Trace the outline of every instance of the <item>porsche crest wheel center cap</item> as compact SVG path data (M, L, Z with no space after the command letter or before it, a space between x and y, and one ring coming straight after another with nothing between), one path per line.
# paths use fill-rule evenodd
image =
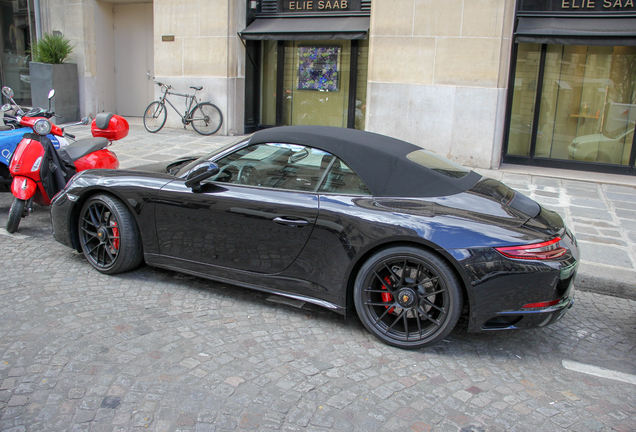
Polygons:
M100 227L97 232L97 236L99 240L103 242L107 240L108 238L108 233L105 227Z
M408 288L400 289L396 295L397 303L403 308L410 308L415 306L417 297L416 293L412 289Z

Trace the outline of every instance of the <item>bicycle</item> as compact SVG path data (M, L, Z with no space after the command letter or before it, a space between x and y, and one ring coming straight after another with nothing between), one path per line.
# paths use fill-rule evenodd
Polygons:
M215 133L220 129L223 119L221 112L216 106L209 102L199 102L196 96L196 92L202 90L203 86L191 86L190 88L195 90L194 94L184 94L175 92L171 92L172 86L159 82L155 81L155 84L159 85L164 94L158 100L151 103L146 109L143 116L144 127L151 133L155 133L162 129L166 122L167 114L166 102L174 109L181 118L185 130L187 124L191 124L195 131L203 135L211 135ZM182 116L176 107L167 98L168 95L180 96L186 98L186 111Z

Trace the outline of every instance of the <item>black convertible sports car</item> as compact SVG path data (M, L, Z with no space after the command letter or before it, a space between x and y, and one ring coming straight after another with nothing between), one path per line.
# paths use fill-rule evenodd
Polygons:
M489 179L410 143L375 134L348 129L309 126L265 129L199 159L189 158L127 170L92 170L78 173L54 199L51 210L55 239L81 252L99 272L113 274L133 269L142 263L278 294L321 305L344 315L354 310L369 331L388 344L404 348L418 348L437 343L451 331L463 312L467 317L469 331L542 327L559 320L573 303L575 277L579 255L577 243L560 216L493 179Z

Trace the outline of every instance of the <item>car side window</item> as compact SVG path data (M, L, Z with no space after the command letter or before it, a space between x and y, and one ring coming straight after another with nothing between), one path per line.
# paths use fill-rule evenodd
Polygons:
M369 189L356 173L341 160L335 157L335 160L331 166L320 187L318 192L327 193L332 193L346 195L372 195Z
M333 156L321 150L301 145L277 143L267 143L248 146L222 158L216 162L220 170L218 174L210 179L211 181L297 191L315 192L324 174L327 167Z

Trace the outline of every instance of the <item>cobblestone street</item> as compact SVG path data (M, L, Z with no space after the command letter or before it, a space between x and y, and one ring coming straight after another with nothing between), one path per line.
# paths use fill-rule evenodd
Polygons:
M636 385L575 372L563 366L568 361L603 367L633 377L636 372L636 301L579 291L577 302L562 321L546 329L470 335L458 328L442 343L426 350L410 352L383 345L366 332L356 317L347 321L337 315L269 295L146 267L117 277L97 274L83 257L42 234L49 228L46 208L26 219L22 236L0 235L0 357L0 431L124 431L141 429L159 431L286 430L385 431L477 431L636 430ZM7 214L10 194L0 198L0 213Z

